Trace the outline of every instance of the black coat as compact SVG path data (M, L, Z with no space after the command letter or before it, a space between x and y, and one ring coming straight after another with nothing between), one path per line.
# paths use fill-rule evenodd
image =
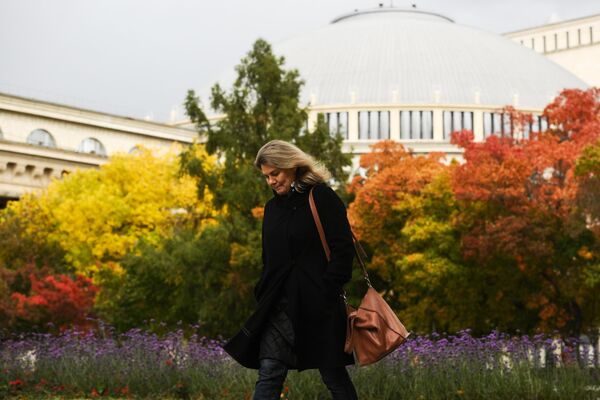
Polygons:
M343 351L346 332L346 314L344 302L340 296L343 284L350 280L354 251L350 227L343 202L331 188L324 184L317 184L313 192L315 202L331 253L331 258L328 263L311 211L308 200L309 189L302 193L294 192L289 196L277 194L266 203L262 230L263 270L260 279L255 288L255 296L258 302L256 310L246 322L239 333L224 346L225 351L245 367L258 369L259 365L258 356L260 336L269 314L283 293L288 299L287 313L293 325L295 334L294 350L298 358L297 370L313 368L342 366L354 363L353 357Z

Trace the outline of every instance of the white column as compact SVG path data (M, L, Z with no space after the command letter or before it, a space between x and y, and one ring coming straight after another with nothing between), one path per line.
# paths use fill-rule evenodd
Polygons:
M348 115L348 140L351 141L357 141L359 136L358 133L359 128L358 125L358 111L356 110L349 110Z
M439 109L433 109L433 140L438 142L444 141L443 132L444 128L443 117L443 110Z
M317 124L318 112L314 111L309 111L308 116L307 124L308 126L308 130L309 132L313 132Z
M391 109L390 111L389 109L390 115L390 120L389 118L390 128L390 139L396 141L400 141L400 111L397 109Z
M484 140L484 128L483 115L483 111L479 110L473 112L473 125L474 141L477 142L483 142Z

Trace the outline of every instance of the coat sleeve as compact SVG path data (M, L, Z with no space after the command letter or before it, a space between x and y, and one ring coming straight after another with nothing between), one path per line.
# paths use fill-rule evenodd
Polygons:
M330 249L331 255L327 268L323 277L327 285L339 292L342 286L351 279L352 273L352 266L354 255L354 247L350 225L348 221L344 204L335 191L326 185L317 185L314 190L314 194L315 204L324 229L327 242Z

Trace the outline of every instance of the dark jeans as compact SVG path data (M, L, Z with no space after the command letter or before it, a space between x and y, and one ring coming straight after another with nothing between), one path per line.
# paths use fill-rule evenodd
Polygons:
M259 378L256 384L253 400L273 400L280 399L283 384L288 372L286 365L278 360L265 358L260 360ZM319 371L323 381L331 393L333 400L358 400L356 391L345 367L338 367L336 368L320 368Z

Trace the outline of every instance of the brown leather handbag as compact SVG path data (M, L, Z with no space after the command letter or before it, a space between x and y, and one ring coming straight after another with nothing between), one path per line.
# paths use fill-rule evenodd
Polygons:
M363 276L368 287L359 307L355 308L348 304L345 293L343 297L346 305L347 315L347 331L344 351L353 355L357 364L363 366L377 362L402 344L408 337L409 333L383 298L371 285L365 263L366 253L352 232L355 251L363 272ZM309 202L311 210L327 259L330 260L330 251L316 207L313 196L312 188L309 194Z

